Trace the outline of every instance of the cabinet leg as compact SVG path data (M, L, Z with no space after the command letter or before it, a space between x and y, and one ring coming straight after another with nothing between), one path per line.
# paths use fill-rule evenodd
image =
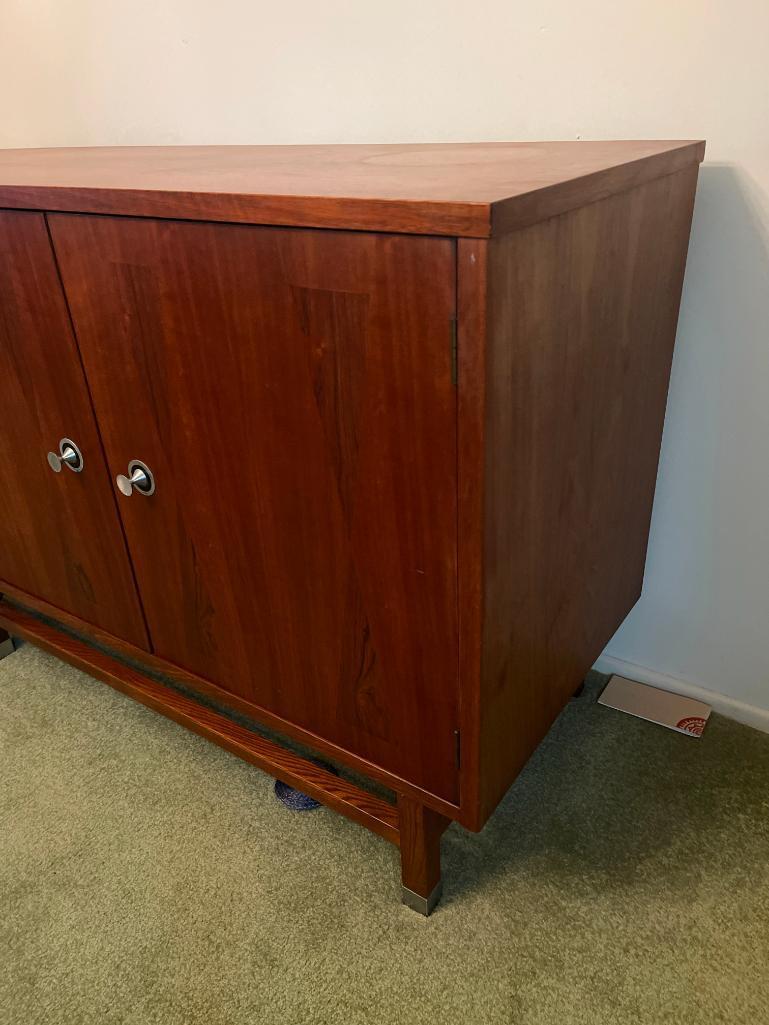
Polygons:
M0 659L12 653L14 649L12 640L6 631L0 628Z
M440 858L440 839L450 820L414 800L399 795L398 800L402 886L402 899L404 904L426 916L430 914L440 899L442 888Z

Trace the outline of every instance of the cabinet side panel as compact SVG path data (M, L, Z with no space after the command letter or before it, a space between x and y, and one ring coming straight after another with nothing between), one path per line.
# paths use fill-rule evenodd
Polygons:
M476 827L484 822L640 595L697 173L695 166L514 233L489 243L486 375L483 624L479 736L480 795Z
M458 508L458 588L459 656L461 744L460 785L461 822L472 827L477 819L480 799L479 760L480 705L479 694L483 609L484 421L486 383L487 279L489 241L484 239L457 239L457 359L458 411L457 462Z

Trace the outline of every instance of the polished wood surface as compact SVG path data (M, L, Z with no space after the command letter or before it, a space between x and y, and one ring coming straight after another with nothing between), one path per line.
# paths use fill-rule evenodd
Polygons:
M0 623L14 635L25 639L108 684L275 777L311 796L397 845L399 841L398 811L394 805L252 731L177 691L148 677L131 667L15 607L0 601Z
M6 152L0 155L0 204L49 210L1 214L0 399L5 402L0 454L17 478L0 503L0 622L400 844L403 885L414 908L427 905L440 880L440 837L450 819L480 829L640 594L669 376L701 143L531 143L384 147L245 147ZM392 789L396 808L237 725L205 702L237 711ZM44 455L63 435L85 440L90 474L50 473ZM119 497L113 481L137 458L155 473L156 494ZM15 455L41 449L34 472Z
M421 804L401 795L398 799L398 816L400 843L402 885L426 900L433 892L441 879L440 840L449 823L448 819Z
M329 741L311 730L301 728L254 703L246 700L208 680L122 640L36 598L0 579L0 600L34 616L50 619L55 627L74 634L81 640L115 655L116 659L133 664L142 672L159 674L190 693L213 701L218 706L243 715L273 731L367 778L378 782L395 793L403 794L451 819L459 817L459 805L444 800L415 785L410 781Z
M0 575L20 588L141 646L148 641L86 386L43 215L36 213L0 211ZM72 438L84 455L84 470L77 474L64 467L57 475L47 463L47 452L58 452L60 438Z
M484 396L482 406L471 405L468 423L460 423L460 527L470 538L460 541L460 618L469 660L480 650L480 665L463 663L463 822L480 828L640 595L669 377L697 175L695 166L501 239L460 246L460 272L475 275L460 288L460 352L468 350L460 366L459 387ZM477 596L477 537L483 535L482 592ZM483 433L483 459L479 458L480 429Z
M457 800L456 389L452 382L455 246L448 240L59 215L50 216L50 225L113 477L133 459L142 459L156 475L157 494L119 499L119 504L146 614L154 653L454 804Z
M463 738L460 783L462 811L460 821L471 828L481 828L480 816L480 672L482 660L484 600L484 531L486 452L485 447L487 319L488 241L478 239L459 239L457 244L458 432L458 531L457 535L460 703L460 730Z
M705 143L684 141L569 141L413 144L403 145L234 146L142 147L0 150L0 206L96 213L479 237L500 234L603 198L702 160Z

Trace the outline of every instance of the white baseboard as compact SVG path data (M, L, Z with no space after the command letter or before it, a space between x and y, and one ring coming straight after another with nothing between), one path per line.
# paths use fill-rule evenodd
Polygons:
M712 706L713 710L727 717L762 731L769 733L769 710L750 705L723 694L706 689L690 682L610 655L602 655L593 667L599 672L619 675L623 677L702 701Z

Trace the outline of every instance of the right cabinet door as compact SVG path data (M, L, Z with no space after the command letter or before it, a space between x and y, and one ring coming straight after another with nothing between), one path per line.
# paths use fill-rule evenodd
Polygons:
M457 799L456 407L450 328L454 313L455 245L446 239L52 214L51 229L113 477L138 459L154 473L156 491L148 496L137 490L119 502L155 653L448 800Z

